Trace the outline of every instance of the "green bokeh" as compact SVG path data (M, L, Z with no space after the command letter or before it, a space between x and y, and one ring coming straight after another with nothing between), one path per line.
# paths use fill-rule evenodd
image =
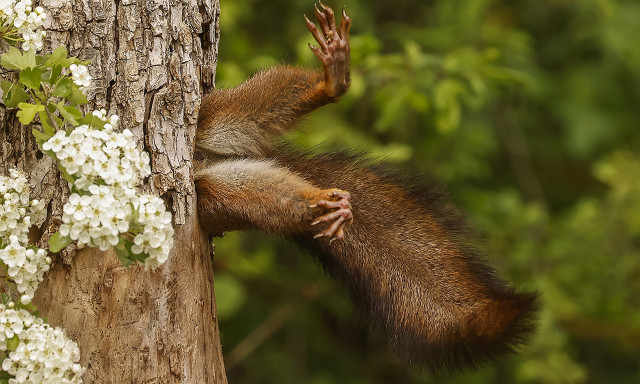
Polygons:
M353 87L340 103L315 111L288 140L300 146L323 148L347 147L370 152L422 177L447 185L453 199L468 215L483 239L490 258L503 274L521 287L539 290L543 304L535 337L515 355L500 360L478 373L431 377L391 361L383 341L368 334L352 310L343 290L335 286L303 252L280 239L258 233L232 234L216 241L215 274L223 348L228 357L239 343L255 337L254 331L272 323L279 313L287 313L250 352L227 371L231 383L640 383L640 106L640 2L605 0L436 0L346 1L347 9L353 20L352 35ZM223 0L217 86L235 86L260 68L280 63L318 66L306 43L312 41L301 16L313 14L312 1Z

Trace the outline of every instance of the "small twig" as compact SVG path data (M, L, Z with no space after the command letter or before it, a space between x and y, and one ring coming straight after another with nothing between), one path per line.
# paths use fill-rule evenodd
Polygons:
M496 119L496 125L504 143L515 176L522 190L527 198L540 204L543 208L547 208L548 204L538 176L533 163L525 136L522 132L510 119L508 115L509 105L503 105L502 105Z
M288 303L277 310L243 340L224 358L226 370L230 370L244 360L248 356L261 344L285 324L288 319L296 312L292 303ZM298 305L296 309L300 309Z
M45 105L45 110L56 132L59 131L59 128L55 119L53 115L49 109L47 105Z

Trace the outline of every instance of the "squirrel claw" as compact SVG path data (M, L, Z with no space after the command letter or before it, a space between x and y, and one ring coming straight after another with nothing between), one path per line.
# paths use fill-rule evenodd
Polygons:
M349 68L350 56L349 31L351 24L351 20L347 15L345 9L342 10L342 19L339 26L336 25L335 15L333 10L320 2L314 5L314 11L318 24L317 26L305 16L305 20L307 27L317 42L318 46L309 45L314 55L321 61L325 75L325 92L327 96L336 100L349 89L350 81L350 73Z
M329 244L336 240L340 240L344 238L344 229L345 225L353 220L353 215L351 210L350 195L347 191L333 189L326 192L325 195L331 198L337 198L337 201L320 200L316 203L309 206L325 209L330 211L318 217L310 224L314 226L321 223L326 223L330 226L314 236L314 239L325 237L330 238Z
M337 235L335 235L331 240L330 238L329 244L333 243L333 241L340 240L342 240L344 237L344 232L342 228L341 227L338 231Z

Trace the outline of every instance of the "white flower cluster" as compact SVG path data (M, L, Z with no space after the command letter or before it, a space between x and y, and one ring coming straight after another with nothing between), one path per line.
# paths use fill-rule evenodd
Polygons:
M81 195L73 193L63 208L63 224L60 228L61 235L69 237L77 242L78 247L82 248L86 246L96 247L103 251L119 243L119 234L128 232L132 209L131 205L127 203L126 197L116 195L123 190L102 186L93 185L89 188L92 195Z
M28 232L33 222L37 221L45 215L44 203L37 200L30 201L30 192L26 176L21 172L15 169L11 169L9 178L5 176L0 176L0 242L7 244L11 236L16 236L21 243L28 243Z
M17 33L21 34L24 41L22 45L22 50L27 51L31 49L40 50L43 45L42 40L45 35L45 31L39 30L47 16L43 8L39 6L32 8L32 0L22 0L17 2L14 0L0 0L0 19L5 27L12 27L16 29Z
M10 302L9 308L0 303L0 349L7 357L2 362L2 370L15 377L8 380L9 384L25 383L70 384L83 382L81 377L85 370L79 363L80 354L77 343L66 337L62 329L51 327L42 320L31 315L28 311L22 309L14 310ZM14 350L8 351L8 343L18 337L19 343Z
M135 199L133 203L139 214L137 221L144 226L142 232L135 236L133 240L134 245L131 248L132 252L136 254L144 253L150 256L145 261L145 269L154 269L165 262L168 257L168 252L173 246L173 237L174 231L171 224L172 218L171 213L166 211L164 201L157 196L149 195L143 195Z
M79 90L85 91L87 87L89 87L91 83L91 76L89 75L87 66L81 65L72 64L69 68L71 72L73 82L81 89Z
M150 175L149 157L146 152L140 152L135 146L132 133L126 128L121 134L114 131L118 118L115 114L108 120L104 111L93 111L95 116L106 122L102 129L85 125L77 127L68 135L63 131L59 131L43 145L43 150L53 152L63 168L75 179L74 186L82 193L73 193L63 208L63 224L59 229L61 236L67 236L78 243L78 247L91 246L104 251L120 243L120 235L128 233L134 235L133 240L132 252L136 254L142 253L150 256L145 261L145 268L155 268L166 261L173 244L173 229L171 223L171 214L166 211L163 201L155 196L139 196L136 191L143 178Z
M68 135L64 130L60 130L43 145L44 151L52 151L62 167L77 180L73 183L78 189L88 191L89 186L96 184L104 184L122 188L134 188L139 185L142 179L150 174L149 157L146 152L140 152L136 147L132 132L127 129L120 133L113 130L118 121L118 116L113 114L103 128L91 127L87 125L82 125L76 128ZM105 121L104 110L92 112L95 116Z
M16 169L10 171L10 177L0 176L0 261L6 268L9 279L15 283L19 292L23 294L20 300L25 304L31 302L38 285L43 279L44 273L48 271L52 260L47 255L47 251L33 246L28 246L28 232L34 220L38 220L45 212L44 203L37 200L29 201L29 189L25 175Z
M15 283L19 292L23 294L20 300L24 305L30 303L39 284L43 279L44 273L48 271L52 260L47 255L47 251L36 247L26 247L18 241L17 236L11 236L10 244L0 250L0 260L7 266L7 274L11 280Z

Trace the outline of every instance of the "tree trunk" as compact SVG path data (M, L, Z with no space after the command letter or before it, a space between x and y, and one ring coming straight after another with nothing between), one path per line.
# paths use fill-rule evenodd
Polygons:
M51 325L63 327L69 336L79 343L82 365L88 368L84 376L84 383L226 383L216 318L210 245L197 223L196 200L191 173L194 136L202 94L213 88L217 53L219 4L217 0L40 0L48 14L45 52L64 44L71 54L89 60L93 84L87 95L91 103L87 110L106 108L109 114L120 115L119 128L130 128L141 147L148 151L152 159L152 174L145 187L146 191L164 197L174 214L175 248L167 263L155 271L145 272L142 267L123 268L113 251L102 252L92 249L68 250L56 261L37 292L35 303ZM39 153L28 129L19 126L14 112L1 107L0 172L16 166L29 173L34 191L32 196L49 201L49 219L42 224L41 234L44 242L58 228L63 200L70 192L51 161Z

